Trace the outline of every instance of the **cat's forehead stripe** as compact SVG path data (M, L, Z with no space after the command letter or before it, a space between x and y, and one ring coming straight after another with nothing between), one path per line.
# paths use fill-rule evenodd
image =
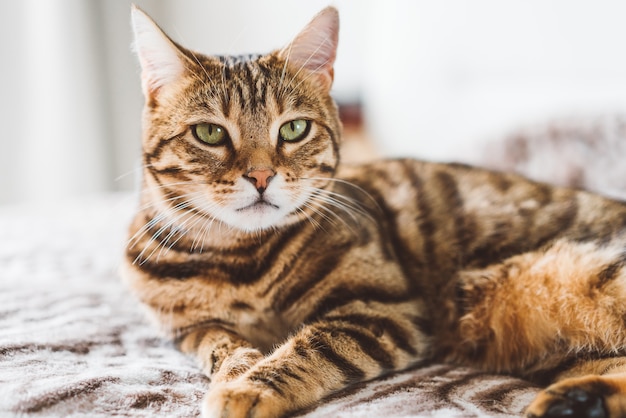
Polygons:
M228 67L232 67L239 64L255 61L261 57L261 54L244 54L240 55L226 55L217 57L221 63Z
M224 114L229 114L231 109L229 108L233 103L232 98L244 108L252 110L267 107L267 94L268 84L271 78L268 70L254 60L246 59L247 60L236 61L232 60L225 64L223 71L224 81L230 85L229 92L229 100L225 102L223 110Z

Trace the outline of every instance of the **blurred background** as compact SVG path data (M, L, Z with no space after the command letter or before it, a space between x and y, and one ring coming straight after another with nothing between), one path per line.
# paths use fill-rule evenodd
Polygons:
M626 111L626 1L609 0L334 0L342 18L334 97L346 108L362 112L354 120L360 120L375 149L383 155L408 155L437 160L469 160L485 141L522 125L554 117ZM0 49L3 59L0 71L0 203L35 202L106 191L131 190L137 181L134 170L139 161L141 96L137 61L131 52L130 0L0 0ZM285 45L329 0L290 1L286 0L136 0L174 39L190 48L209 53L265 52Z

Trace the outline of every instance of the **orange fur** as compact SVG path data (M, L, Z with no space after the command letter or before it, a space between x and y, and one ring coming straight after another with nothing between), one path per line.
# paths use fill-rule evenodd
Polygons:
M470 295L475 288L483 292L481 300L471 306L468 313L460 318L460 335L464 345L469 346L471 351L481 350L480 366L490 370L512 372L524 375L532 375L534 367L547 368L551 363L558 364L564 355L594 351L606 356L618 353L626 344L623 321L614 313L626 311L626 275L622 273L610 283L603 285L598 277L601 271L623 252L621 245L601 247L595 243L573 243L562 240L543 250L514 257L485 270L462 272L460 279Z

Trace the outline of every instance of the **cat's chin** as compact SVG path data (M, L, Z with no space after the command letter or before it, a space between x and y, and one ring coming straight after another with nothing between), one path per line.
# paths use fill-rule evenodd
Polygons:
M271 203L264 201L259 201L235 210L224 216L223 222L235 228L245 232L256 232L268 229L271 229L288 224L287 218L289 218L290 211Z

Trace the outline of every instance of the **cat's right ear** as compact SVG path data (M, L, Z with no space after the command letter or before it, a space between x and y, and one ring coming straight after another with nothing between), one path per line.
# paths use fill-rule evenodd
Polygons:
M333 81L334 73L333 69L337 51L339 24L339 16L336 8L329 6L317 14L311 21L295 38L289 45L280 51L279 55L297 69L304 68L310 71L319 84L326 90L330 90Z
M138 56L141 67L142 90L147 99L155 97L161 88L181 77L185 70L184 55L176 45L158 26L152 19L136 6L132 4L131 13L131 18L134 35L134 49Z

